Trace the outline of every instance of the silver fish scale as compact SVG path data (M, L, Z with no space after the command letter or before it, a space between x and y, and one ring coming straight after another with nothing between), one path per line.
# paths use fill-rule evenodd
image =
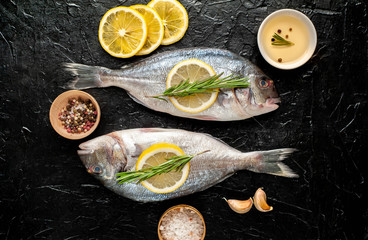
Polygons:
M72 73L76 78L68 84L68 87L76 89L99 88L114 86L125 89L135 101L145 106L154 110L171 114L171 115L202 120L225 121L241 120L273 111L278 108L277 104L280 100L272 80L265 76L262 71L248 60L226 50L207 48L193 48L189 49L177 50L154 55L136 63L129 64L117 70L112 70L104 67L92 66L87 66L82 64L70 63L64 64L66 70ZM188 113L178 109L169 101L164 101L152 97L162 94L166 89L166 80L169 73L176 64L189 59L198 59L208 64L214 69L217 74L223 73L223 78L232 74L248 77L250 85L248 88L226 89L221 89L214 104L205 110L198 113Z
M193 118L207 120L228 121L245 119L253 116L245 111L239 111L240 108L245 108L248 106L235 106L239 104L232 90L224 90L220 91L217 101L209 108L199 113L186 113L176 108L171 102L167 102L149 97L161 94L166 90L166 79L170 71L174 66L182 61L190 59L198 59L208 64L214 69L217 74L223 73L223 77L232 74L250 77L250 81L254 81L254 76L262 73L257 67L248 60L241 57L229 51L219 49L195 48L162 53L155 55L142 61L125 66L106 75L103 80L106 86L115 86L126 89L134 100L154 110L168 113L172 115L189 118ZM246 104L251 104L249 100Z
M243 153L231 147L219 140L209 135L201 133L197 133L176 129L163 129L155 128L153 129L136 129L124 130L116 132L93 139L80 145L81 150L78 151L82 161L87 169L92 169L96 166L103 169L103 173L94 176L98 178L106 187L118 194L134 200L144 202L159 201L184 196L196 192L204 190L222 181L237 171L245 169L257 172L261 172L288 177L294 177L296 176L287 166L280 162L295 149L280 149L261 152L255 152ZM152 192L140 184L130 183L118 184L115 177L116 173L123 171L131 171L135 170L135 166L138 158L144 150L157 143L169 143L174 144L181 148L185 154L194 154L209 150L210 151L197 156L190 161L190 171L188 177L182 186L172 192L163 194Z
M130 183L132 184L115 184L114 179L106 181L113 181L109 184L104 184L113 191L126 197L132 199L139 201L159 201L186 195L206 189L230 176L237 170L246 168L248 154L243 153L208 135L188 132L183 130L150 129L146 131L135 129L117 132L117 136L121 138L125 145L128 156L127 170L133 170L135 166L138 156L146 149L158 142L165 142L174 144L178 146L187 154L195 154L207 150L211 151L198 156L191 160L190 165L190 171L187 179L183 185L173 192L164 194L159 194L151 192L140 184Z

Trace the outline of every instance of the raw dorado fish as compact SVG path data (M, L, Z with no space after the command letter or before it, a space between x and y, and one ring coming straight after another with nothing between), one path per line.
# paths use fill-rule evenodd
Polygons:
M99 88L114 86L125 89L135 101L147 107L157 111L164 112L177 116L202 120L225 121L240 120L270 112L278 108L279 98L273 82L256 66L248 60L226 50L206 48L194 48L190 49L177 50L154 55L139 62L126 65L117 70L112 70L107 68L95 66L89 66L73 63L64 64L66 69L76 76L75 80L68 84L68 88L76 89ZM248 88L226 89L221 89L216 101L210 108L198 113L187 113L177 109L169 100L168 102L150 97L158 95L162 93L166 90L166 82L168 74L173 67L180 62L189 59L199 59L210 65L214 69L217 74L223 73L222 78L231 74L241 75L250 79L251 86Z
M236 172L236 171L245 169L255 172L265 173L287 177L298 177L291 169L281 162L291 153L296 150L289 148L279 149L267 151L259 151L244 153L237 150L227 145L221 141L207 134L190 132L185 130L152 128L146 129L136 129L117 131L91 140L81 144L78 153L88 172L92 174L98 179L109 189L120 195L133 200L144 202L160 201L183 196L204 190L222 181ZM116 180L116 173L124 171L134 171L137 159L143 151L152 145L161 142L174 144L178 146L183 150L185 154L195 154L207 150L211 151L197 156L190 161L190 171L185 183L173 192L161 194L152 192L144 187L142 184L130 183L118 184Z

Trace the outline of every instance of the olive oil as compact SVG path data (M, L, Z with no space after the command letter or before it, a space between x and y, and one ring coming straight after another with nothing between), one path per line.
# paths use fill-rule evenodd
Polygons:
M280 63L291 63L296 61L300 59L307 52L309 43L308 41L309 39L308 30L302 21L295 17L288 15L283 15L279 16L276 16L268 22L264 29L262 37L263 45L268 56L273 60ZM275 33L294 44L282 45L275 45L271 44L276 41L273 37Z

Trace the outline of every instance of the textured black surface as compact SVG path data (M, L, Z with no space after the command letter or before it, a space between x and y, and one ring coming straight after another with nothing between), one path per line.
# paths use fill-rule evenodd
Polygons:
M207 223L207 239L368 239L367 183L367 169L363 167L366 157L368 131L367 106L367 6L364 0L346 1L287 0L260 1L250 0L228 1L204 1L186 0L181 1L188 11L190 22L187 33L181 41L169 46L161 46L156 52L199 46L224 48L249 58L274 80L283 101L278 111L252 119L236 122L218 123L183 119L152 111L133 102L123 89L113 88L87 90L98 100L102 111L101 124L89 139L116 130L140 127L168 127L210 133L242 151L263 150L285 147L294 147L301 150L285 162L301 176L297 179L289 179L244 171L205 191L182 198L158 203L141 204L118 196L105 188L86 172L76 153L80 141L66 140L56 134L49 123L48 114L52 101L65 90L61 88L71 77L60 68L62 62L74 62L115 68L143 57L135 57L127 60L112 58L99 45L97 34L99 20L108 9L121 5L144 4L146 1L50 0L40 1L2 0L0 4L0 101L0 239L156 239L157 224L160 216L167 208L180 203L192 205L201 211ZM311 18L317 30L318 44L314 55L308 63L297 69L289 71L278 70L267 64L260 54L256 44L256 33L261 22L269 13L282 8L293 8L301 11ZM243 216L231 211L222 197L246 199L253 195L258 187L264 187L274 211L264 214L254 209Z

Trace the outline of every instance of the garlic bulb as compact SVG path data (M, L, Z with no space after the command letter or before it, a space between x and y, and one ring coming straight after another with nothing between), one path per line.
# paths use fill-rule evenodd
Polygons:
M247 200L238 200L232 199L226 200L228 199L224 198L225 200L228 204L231 209L236 212L240 214L243 214L248 212L252 208L253 202L252 198L250 198Z
M261 211L262 212L268 212L273 210L273 207L268 205L267 202L267 198L265 192L261 189L263 188L259 188L256 192L253 198L254 200L254 204L257 210Z

